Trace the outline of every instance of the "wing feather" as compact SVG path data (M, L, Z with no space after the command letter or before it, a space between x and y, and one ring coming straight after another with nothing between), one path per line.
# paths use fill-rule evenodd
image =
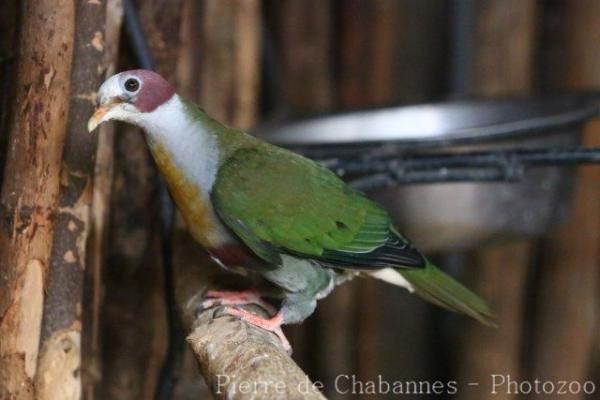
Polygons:
M317 260L330 265L342 268L420 267L424 265L424 258L393 227L388 213L379 206L345 185L334 173L318 164L294 153L270 145L262 144L255 147L237 150L220 168L212 193L213 203L219 216L258 256L272 263L275 258L272 250Z

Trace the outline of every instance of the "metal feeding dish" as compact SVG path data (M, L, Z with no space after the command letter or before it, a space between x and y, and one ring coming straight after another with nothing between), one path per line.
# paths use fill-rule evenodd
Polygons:
M256 129L256 135L277 144L292 148L329 165L343 165L345 159L360 160L377 164L393 155L451 153L536 149L541 150L571 148L578 145L583 124L588 120L598 115L598 105L587 95L562 95L537 98L515 98L469 101L459 101L401 107L391 107L333 114L327 114L265 125ZM518 182L456 182L398 185L372 191L368 194L379 201L391 212L400 228L424 251L451 251L468 249L489 241L541 235L563 220L567 212L573 185L573 169L545 166L530 170ZM337 171L343 173L343 169L336 167Z

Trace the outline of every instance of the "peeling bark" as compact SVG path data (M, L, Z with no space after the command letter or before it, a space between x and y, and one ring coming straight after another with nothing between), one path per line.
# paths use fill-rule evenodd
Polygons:
M40 362L35 382L38 399L78 399L81 394L80 370L81 366L81 318L84 274L86 257L86 247L90 226L90 209L92 198L92 180L97 139L96 135L88 133L86 123L94 108L95 91L104 78L104 39L105 3L75 2L75 36L71 77L70 110L60 177L59 206L55 218L55 227L47 277L39 358ZM65 363L57 362L56 357L65 357Z
M275 336L261 329L247 324L236 318L228 317L213 318L213 310L200 314L192 326L187 340L195 354L206 382L212 390L213 396L217 399L250 399L259 398L282 399L325 399L318 389L286 353Z
M220 282L227 282L228 287L244 284L243 278L216 267L204 251L184 232L180 232L174 237L185 251L176 254L176 265L175 283L178 302L185 327L189 333L187 340L199 364L201 373L216 399L233 399L240 400L260 398L279 399L325 399L322 395L284 350L279 340L274 334L248 324L239 319L221 315L220 308L202 311L201 304L204 292L210 287L214 287ZM252 312L267 317L263 310L253 307Z
M69 95L74 32L74 6L71 0L28 0L23 2L20 49L15 108L17 112L10 129L9 142L0 199L0 338L0 398L33 398L33 380L37 367L38 347L42 315L43 283L50 253L58 197L61 160L69 107Z
M81 396L80 373L81 356L80 349L81 349L80 342L81 336L79 331L75 329L68 329L57 332L45 341L43 350L41 351L35 383L36 399L79 399Z

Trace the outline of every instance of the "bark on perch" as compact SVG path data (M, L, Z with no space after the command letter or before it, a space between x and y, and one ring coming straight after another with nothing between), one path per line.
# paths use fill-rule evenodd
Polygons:
M22 6L21 37L14 119L11 126L0 203L0 398L23 399L33 398L33 379L36 372L44 293L44 281L52 240L59 186L60 168L69 102L71 66L74 32L74 3L66 0L26 0Z
M198 315L191 328L191 332L187 339L194 352L200 366L201 372L216 398L239 399L261 398L278 399L325 399L304 373L286 353L279 341L273 334L247 324L241 320L227 316L214 318L215 310L207 310Z
M203 310L201 305L205 291L210 287L215 288L216 281L232 283L236 276L219 268L208 257L189 237L180 232L176 240L187 247L187 251L176 260L176 290L178 302L186 329L190 332L187 340L192 349L200 367L200 371L216 399L234 399L239 400L255 398L282 399L322 399L326 398L312 384L310 380L285 351L276 335L250 325L236 318L220 315L220 308ZM189 268L188 260L194 260L199 266L192 264L195 268ZM251 310L266 316L263 310L255 307Z

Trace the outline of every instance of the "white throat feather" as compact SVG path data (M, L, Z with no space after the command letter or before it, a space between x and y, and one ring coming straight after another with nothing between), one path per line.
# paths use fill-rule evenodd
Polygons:
M195 120L186 112L186 106L176 93L172 98L151 112L145 114L137 122L146 132L149 145L151 149L158 144L172 156L172 160L191 182L197 184L203 195L208 196L213 186L218 166L219 155L218 142L214 133L209 131L200 121Z

